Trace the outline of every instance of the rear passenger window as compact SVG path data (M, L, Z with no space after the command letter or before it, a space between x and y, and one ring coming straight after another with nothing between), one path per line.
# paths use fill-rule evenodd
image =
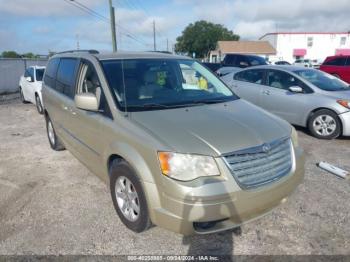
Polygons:
M77 59L71 58L62 58L58 68L57 75L56 90L66 95L71 98L74 98L75 90L75 78L78 61Z
M326 65L340 66L344 66L346 61L346 57L339 57L332 59L324 63Z
M350 57L348 57L346 62L346 66L350 66Z
M246 70L236 74L235 77L236 80L248 82L256 84L263 84L264 71L262 70Z
M58 65L60 61L60 59L58 58L52 58L54 59L50 59L48 63L47 68L45 71L45 75L44 80L45 85L52 88L55 88L55 81L57 70Z

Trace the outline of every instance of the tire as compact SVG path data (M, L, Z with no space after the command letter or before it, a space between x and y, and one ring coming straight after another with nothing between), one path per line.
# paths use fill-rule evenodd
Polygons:
M25 100L23 92L21 87L19 87L20 98L21 102L25 104L29 102Z
M39 96L37 94L35 95L36 107L39 114L43 114L43 107Z
M152 225L149 216L148 207L144 192L140 181L134 171L126 161L117 159L112 162L109 173L110 175L110 189L113 203L116 211L120 219L126 227L133 231L138 233L146 230Z
M322 139L334 139L341 135L341 124L337 114L330 110L326 109L322 109L317 111L312 115L311 116L308 123L308 128L312 135L317 138Z
M50 145L53 150L58 151L64 150L65 148L61 140L57 136L52 123L48 115L45 118L46 122L46 126L47 134Z

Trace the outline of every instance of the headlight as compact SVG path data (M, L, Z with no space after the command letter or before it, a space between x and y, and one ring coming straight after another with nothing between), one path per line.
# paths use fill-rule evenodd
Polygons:
M346 100L337 100L337 103L349 109L350 109L350 101Z
M298 139L298 135L296 130L293 126L292 128L291 137L294 147L298 147L299 146Z
M220 175L220 173L216 163L213 157L198 155L188 154L184 154L168 152L158 152L158 156L162 173L167 176L179 180L184 181L188 181L204 176L213 176Z

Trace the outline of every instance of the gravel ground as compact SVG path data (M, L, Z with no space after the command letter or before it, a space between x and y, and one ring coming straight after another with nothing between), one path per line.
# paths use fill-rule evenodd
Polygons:
M21 254L50 255L67 254L103 255L168 254L184 255L189 254L261 254L265 255L290 254L350 254L350 180L342 180L316 167L316 163L321 160L327 161L350 171L350 138L343 138L332 141L317 140L299 129L299 140L306 152L307 158L305 180L287 202L263 218L242 227L242 235L238 236L231 231L203 236L184 237L157 227L140 234L133 233L124 227L115 213L107 186L90 172L67 151L57 152L51 150L47 140L44 119L31 104L20 104L17 95L0 96L0 255Z

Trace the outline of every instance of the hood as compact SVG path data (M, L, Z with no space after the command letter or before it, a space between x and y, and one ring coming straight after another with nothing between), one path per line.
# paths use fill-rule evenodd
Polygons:
M171 150L182 153L191 153L216 156L238 150L263 144L290 135L291 131L290 125L286 122L241 99L232 102L206 105L201 105L183 108L137 112L131 113L131 119L146 129L166 146L170 148L159 148L159 150Z
M331 98L338 99L350 100L350 88L349 90L337 91L328 91L322 90L322 94L323 94Z

